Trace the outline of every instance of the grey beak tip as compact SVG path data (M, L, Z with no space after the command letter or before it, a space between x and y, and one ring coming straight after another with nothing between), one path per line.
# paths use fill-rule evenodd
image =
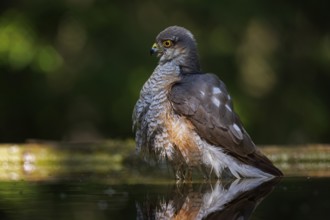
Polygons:
M149 50L150 56L155 54L156 52L157 51L153 48L152 48Z

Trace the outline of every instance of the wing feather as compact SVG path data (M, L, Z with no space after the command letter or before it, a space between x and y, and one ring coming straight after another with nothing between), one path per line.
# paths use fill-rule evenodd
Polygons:
M256 147L248 134L245 130L238 116L234 111L232 102L224 84L218 77L213 74L185 74L180 81L173 85L168 97L171 102L175 112L186 117L195 127L195 131L205 140L209 143L224 149L226 153L233 156L245 164L249 164L276 176L283 176L282 172L273 165L270 160L259 151Z
M203 138L210 143L216 146L222 147L229 153L233 153L243 157L256 151L255 146L251 139L243 127L238 116L234 111L232 103L230 99L225 85L218 77L212 74L188 74L183 76L182 80L173 85L169 94L169 98L176 113L183 115L192 122L196 129L196 132Z

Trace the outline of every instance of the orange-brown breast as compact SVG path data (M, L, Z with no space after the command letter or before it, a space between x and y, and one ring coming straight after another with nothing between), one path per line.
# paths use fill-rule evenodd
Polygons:
M180 151L188 166L196 166L200 164L201 158L201 153L198 147L194 137L195 133L194 131L194 127L190 121L183 116L176 115L170 110L165 116L165 125L168 132L169 138L172 143L176 146L176 149Z

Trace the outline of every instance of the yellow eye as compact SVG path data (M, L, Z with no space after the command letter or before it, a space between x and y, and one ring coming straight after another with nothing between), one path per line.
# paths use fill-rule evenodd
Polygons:
M173 44L174 43L170 40L166 40L162 42L162 43L165 48L168 48L172 46Z

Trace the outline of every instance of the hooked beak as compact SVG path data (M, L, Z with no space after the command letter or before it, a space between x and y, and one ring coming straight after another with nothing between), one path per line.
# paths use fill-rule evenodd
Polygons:
M157 43L154 43L151 48L150 51L150 55L158 54L159 50L160 51L158 46Z

